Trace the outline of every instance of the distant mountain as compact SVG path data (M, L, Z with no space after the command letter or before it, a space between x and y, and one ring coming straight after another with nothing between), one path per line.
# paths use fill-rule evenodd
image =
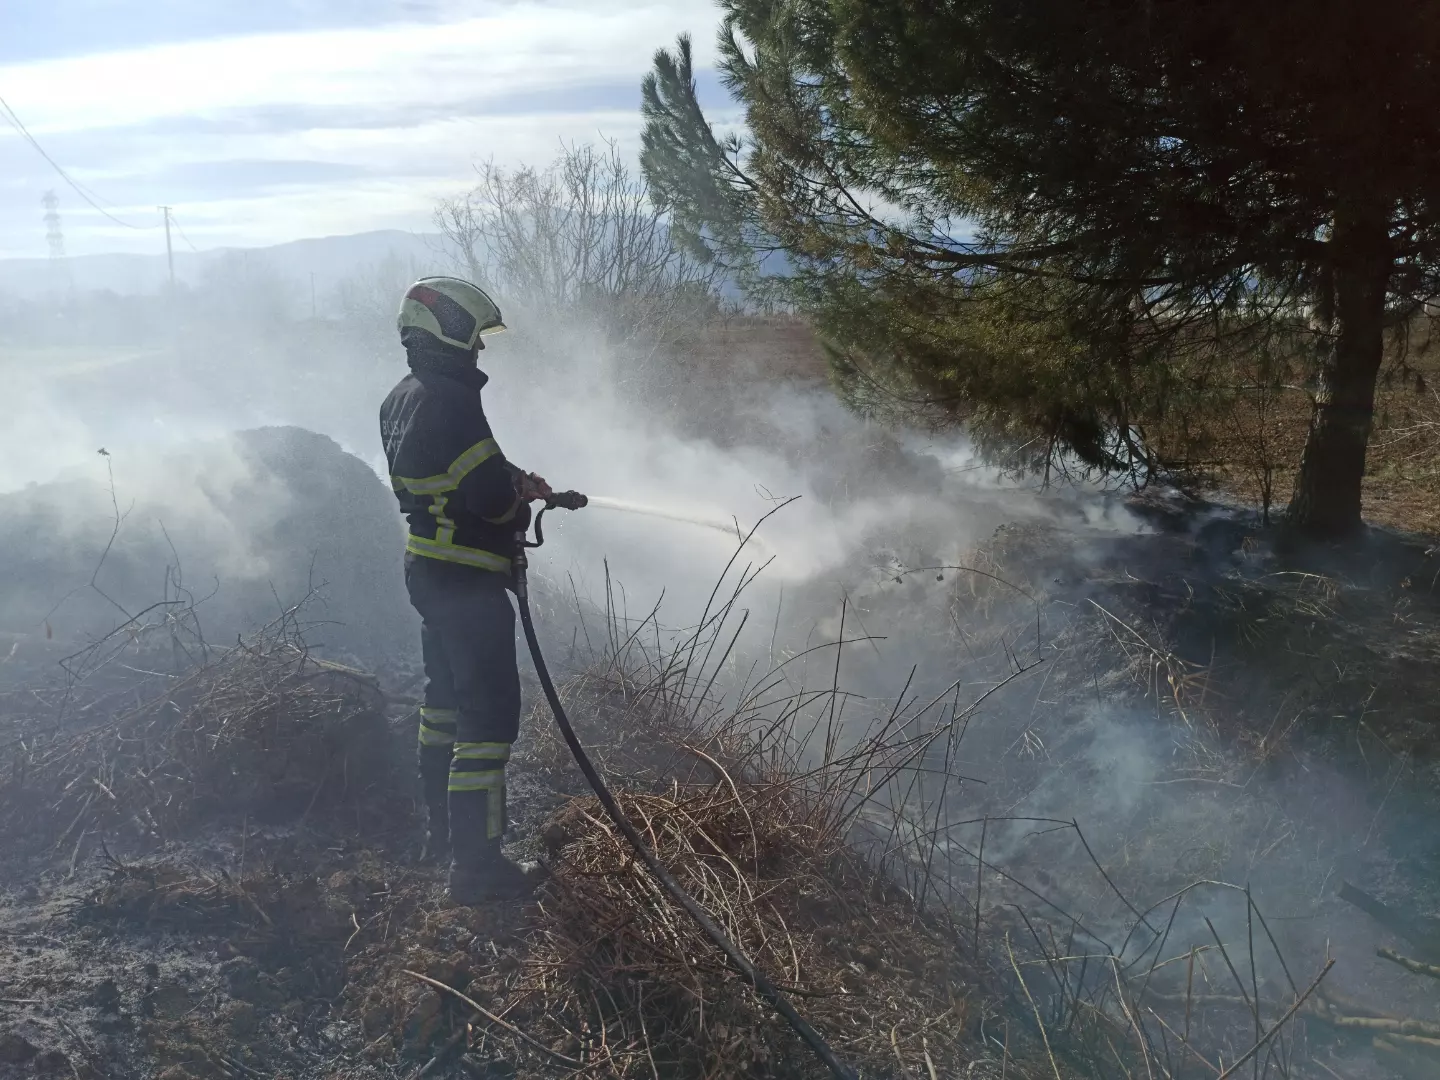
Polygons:
M392 256L426 270L441 271L451 268L438 253L439 235L389 230L300 240L268 247L242 249L226 248L203 251L175 250L176 280L188 283L199 282L208 267L228 257L255 258L298 287L308 289L313 273L316 290L326 292L347 277L365 271ZM163 287L169 274L164 252L155 255L107 254L69 257L66 262L70 282L82 291L107 289L123 295L154 293ZM49 294L65 284L56 267L46 258L0 259L0 293L29 298Z
M199 284L208 270L225 259L255 259L308 298L312 278L317 295L326 296L343 280L357 276L372 277L376 266L394 257L418 276L427 273L453 273L460 269L441 253L441 239L438 234L383 230L364 233L297 240L269 247L212 249L199 252L176 249L174 257L176 280L184 284ZM169 276L164 252L155 255L105 254L69 257L62 271L45 258L0 259L0 297L37 298L62 292L70 286L82 292L108 289L122 296L154 294L162 290ZM794 272L784 252L770 252L761 259L764 274L784 277ZM721 294L730 300L744 301L743 291L729 279L718 282Z

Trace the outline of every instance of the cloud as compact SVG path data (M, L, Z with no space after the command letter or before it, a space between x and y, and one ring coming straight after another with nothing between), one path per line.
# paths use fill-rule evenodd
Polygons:
M243 140L225 140L226 152L269 149L282 156L301 155L357 170L356 178L347 181L299 183L260 192L228 186L191 205L181 205L183 227L199 247L280 243L299 237L337 235L372 229L429 229L434 206L440 198L457 193L474 183L473 163L494 156L497 160L547 162L555 155L561 139L574 142L618 133L621 148L630 152L639 146L628 112L551 114L543 127L527 116L475 118L385 129L331 129L299 135L258 136ZM125 239L120 229L112 228L109 235L117 242Z
M114 0L48 0L47 4L22 7L7 13L6 34L0 38L0 63L81 55L164 43L278 31L365 26L397 22L446 21L473 4L455 0L266 0L262 3L198 4L190 0L146 0L142 3L118 3Z
M231 159L177 164L162 175L161 182L182 189L210 190L221 185L233 189L253 189L266 190L276 187L355 180L366 175L369 170L359 165L336 162L278 159Z
M489 15L446 24L413 24L258 35L157 45L136 49L9 66L0 70L7 96L38 136L68 130L127 125L166 117L215 114L229 109L294 105L390 108L400 102L465 104L487 95L498 96L644 74L655 47L667 44L675 29L714 22L710 3L684 0L672 4L551 6L527 3L495 8Z
M348 216L326 213L327 231L424 226L434 198L463 188L475 160L547 162L562 140L612 136L633 147L639 128L639 84L654 52L684 30L694 33L703 65L716 16L709 0L629 4L579 0L550 4L492 3L442 22L443 7L428 3L411 21L200 38L0 65L0 91L50 153L124 218L151 225L157 203L168 203L215 243L248 244L317 233L296 216L316 196L331 198ZM82 203L14 133L0 128L0 172L5 206L0 211L0 253L35 255L45 252L38 200L47 187L59 190L70 251L153 250L155 237L109 225ZM218 220L252 195L282 189L290 201L247 220ZM706 97L722 96L709 75L702 80ZM409 8L394 2L378 6L398 17ZM397 204L396 185L409 185Z

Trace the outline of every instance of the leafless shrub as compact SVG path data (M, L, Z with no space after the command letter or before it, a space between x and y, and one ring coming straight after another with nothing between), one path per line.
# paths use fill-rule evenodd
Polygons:
M598 328L612 345L652 350L670 342L685 325L714 316L720 309L716 268L698 263L672 239L667 218L652 203L646 182L633 174L612 142L601 148L589 145L566 146L551 166L508 169L488 163L479 167L479 183L468 194L441 203L434 216L449 253L464 265L474 279L494 287L510 304L526 311L542 326L555 317L581 319Z
M392 250L386 257L356 271L339 282L334 293L335 312L341 317L341 328L359 342L382 338L389 344L395 332L394 321L400 298L409 285L431 270L414 257L403 258Z

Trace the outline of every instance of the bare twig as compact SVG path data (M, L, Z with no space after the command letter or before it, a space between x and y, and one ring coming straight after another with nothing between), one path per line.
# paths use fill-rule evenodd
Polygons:
M1310 996L1314 993L1336 962L1332 957L1326 963L1321 971L1303 994L1299 995L1284 1015L1243 1055L1221 1073L1217 1080L1226 1080L1255 1056L1290 1020Z
M459 991L444 983L406 968L403 973L457 998L491 1023L508 1031L533 1048L561 1063L576 1068L582 1068L584 1063L555 1051L536 1040L509 1022L487 1010Z

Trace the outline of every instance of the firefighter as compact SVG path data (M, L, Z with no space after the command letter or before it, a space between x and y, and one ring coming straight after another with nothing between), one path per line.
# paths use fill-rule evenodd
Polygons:
M489 377L477 367L484 336L505 329L497 304L477 286L453 277L426 277L409 287L402 300L398 323L410 370L383 402L379 420L393 488L409 526L404 568L409 595L422 620L421 641L427 681L419 728L419 767L429 823L423 859L449 865L449 891L458 904L519 897L533 889L534 869L508 860L500 847L506 824L506 763L518 734L521 705L513 609L509 595L514 536L528 526L531 503L552 494L544 479L513 467L498 447L482 409L481 392Z

